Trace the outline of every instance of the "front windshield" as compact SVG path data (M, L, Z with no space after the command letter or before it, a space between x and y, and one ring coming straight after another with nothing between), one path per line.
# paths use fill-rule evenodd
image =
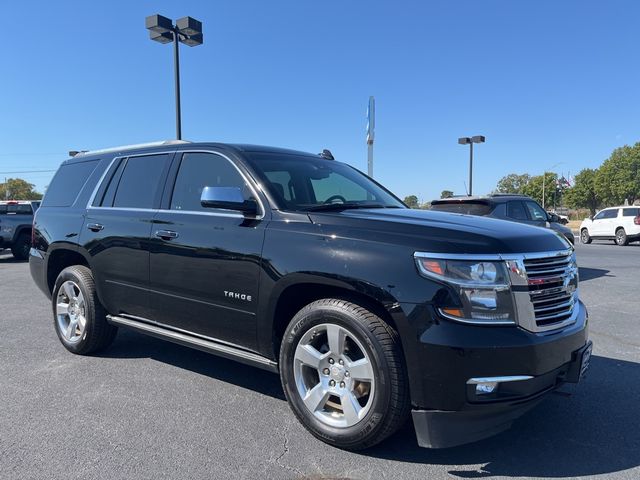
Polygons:
M251 153L249 157L251 165L282 210L306 211L337 210L356 208L405 208L403 203L386 190L355 169L345 164L319 157L271 153Z

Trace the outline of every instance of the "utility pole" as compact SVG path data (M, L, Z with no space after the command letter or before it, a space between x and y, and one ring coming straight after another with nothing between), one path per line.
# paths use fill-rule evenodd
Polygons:
M458 144L464 145L468 144L470 147L469 170L469 188L468 195L472 195L473 189L473 143L484 143L487 139L483 136L477 135L479 136L467 137L462 137L458 139Z
M367 112L367 134L368 156L368 176L373 178L373 147L375 131L375 100L373 96L369 96L369 102Z

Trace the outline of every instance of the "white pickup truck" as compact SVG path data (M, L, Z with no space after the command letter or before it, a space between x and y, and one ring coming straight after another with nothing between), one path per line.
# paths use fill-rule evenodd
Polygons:
M617 245L624 246L631 242L640 241L640 206L622 206L606 208L597 213L594 217L583 220L580 227L580 238L582 243L589 244L593 240L613 240Z
M41 201L28 201L11 200L7 201L0 201L0 251L6 248L10 248L14 257L19 260L27 260L31 244L31 233L34 213L39 207Z

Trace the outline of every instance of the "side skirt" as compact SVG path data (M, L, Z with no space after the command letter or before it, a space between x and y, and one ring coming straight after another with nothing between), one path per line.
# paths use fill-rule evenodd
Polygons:
M114 325L127 327L143 333L179 344L197 349L243 363L273 372L278 372L278 367L277 363L261 355L210 339L201 338L185 333L174 331L155 324L149 323L136 319L128 318L123 316L107 315L107 320Z

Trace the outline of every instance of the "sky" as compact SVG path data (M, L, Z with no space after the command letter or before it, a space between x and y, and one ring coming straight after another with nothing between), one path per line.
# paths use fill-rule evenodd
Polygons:
M172 47L150 41L144 24L145 16L157 13L174 19L189 15L203 21L204 45L192 48L181 45L183 138L195 141L239 142L287 147L317 153L328 147L337 159L367 172L366 109L370 94L376 98L376 134L374 148L374 177L401 197L414 194L423 202L439 197L442 189L464 194L468 177L468 147L456 144L459 136L485 135L487 142L474 148L474 194L490 193L500 178L510 172L540 174L546 170L574 174L584 167L596 168L616 147L640 141L640 31L637 27L640 3L634 0L580 1L534 0L387 1L337 0L134 1L85 2L65 1L3 2L4 39L0 44L0 177L24 177L43 192L54 171L71 150L91 149L176 138Z

